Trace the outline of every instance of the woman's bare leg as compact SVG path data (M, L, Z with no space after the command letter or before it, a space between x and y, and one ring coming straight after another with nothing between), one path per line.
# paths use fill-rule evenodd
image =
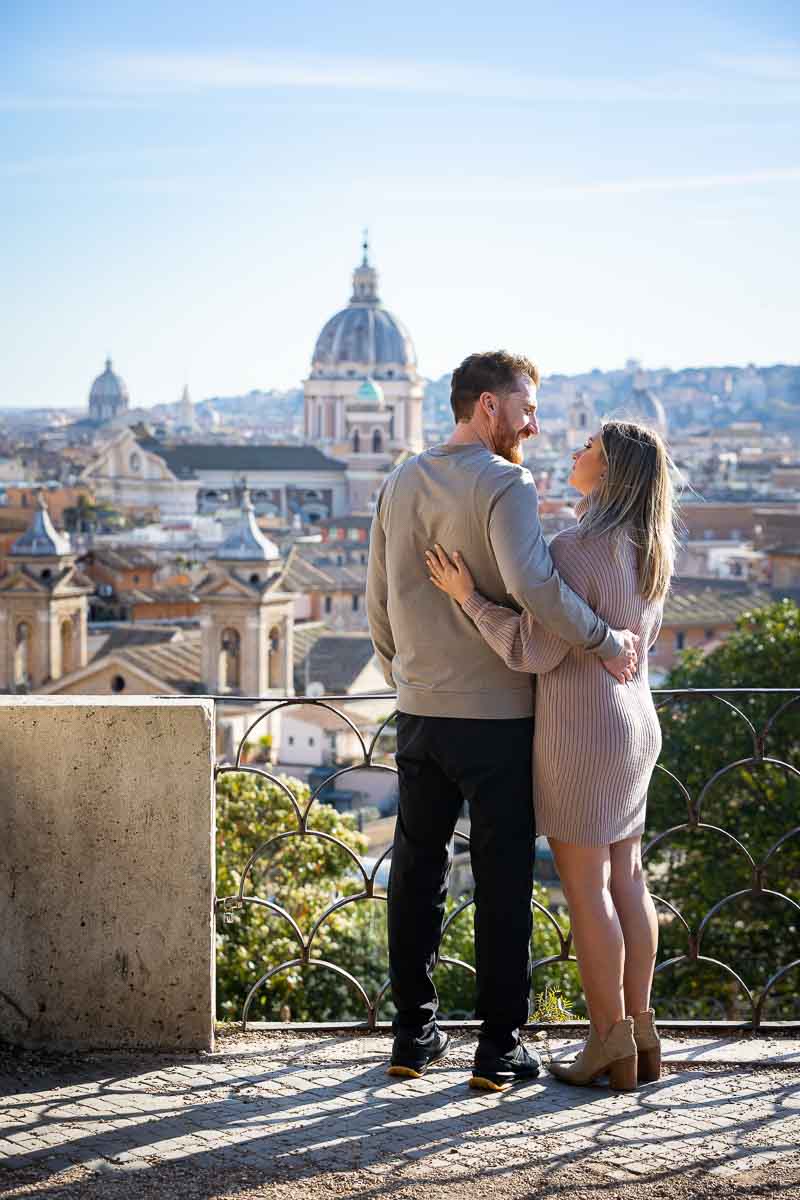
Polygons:
M610 890L623 933L625 948L624 985L625 1013L631 1015L646 1011L650 1003L650 995L658 943L658 925L655 907L646 885L642 870L640 837L633 837L611 845L610 850L611 871Z
M574 946L591 1021L603 1041L614 1024L625 1016L623 981L625 965L625 942L610 890L611 866L609 847L584 847L549 839L561 882L569 907Z

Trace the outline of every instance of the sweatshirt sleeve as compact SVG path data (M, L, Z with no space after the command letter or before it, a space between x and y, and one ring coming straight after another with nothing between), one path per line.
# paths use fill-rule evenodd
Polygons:
M567 642L536 624L528 611L518 614L513 610L493 603L475 590L463 603L462 609L474 622L486 642L504 661L510 669L535 674L542 674L555 668L572 649Z
M555 568L542 532L538 511L538 494L529 471L523 471L495 502L489 520L489 537L499 570L508 592L520 607L545 629L569 644L593 651L602 659L613 658L623 650L622 640L561 578Z
M396 687L392 672L392 663L396 650L387 607L386 539L380 516L380 498L371 527L366 590L366 606L369 628L375 650L387 685L391 688Z

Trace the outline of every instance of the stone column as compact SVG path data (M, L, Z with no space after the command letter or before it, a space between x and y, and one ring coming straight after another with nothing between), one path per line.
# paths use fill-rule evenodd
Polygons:
M0 890L0 1039L18 1044L61 1049L120 1048L213 1049L215 952L214 875L213 703L187 698L0 696L0 878L8 882Z

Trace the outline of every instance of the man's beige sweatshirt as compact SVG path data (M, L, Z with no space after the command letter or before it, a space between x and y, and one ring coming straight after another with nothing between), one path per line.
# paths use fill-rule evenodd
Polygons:
M459 549L474 577L477 590L495 602L527 610L548 630L607 659L623 650L622 639L561 580L554 568L539 522L537 492L531 472L488 451L482 444L436 446L406 461L392 472L381 489L372 526L367 583L367 611L371 635L388 685L397 689L397 708L404 713L427 716L504 719L530 716L534 708L531 677L512 670L496 655L458 604L434 587L428 576L423 552L438 542L449 553Z

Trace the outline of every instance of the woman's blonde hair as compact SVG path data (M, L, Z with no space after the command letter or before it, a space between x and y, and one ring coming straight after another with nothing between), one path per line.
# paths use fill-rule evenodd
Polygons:
M637 423L612 420L604 423L601 429L601 442L607 465L605 476L598 487L588 498L588 508L580 524L581 536L610 532L615 540L627 538L636 548L639 584L642 595L648 600L662 599L668 591L675 564L675 518L671 463L662 438L655 432Z

